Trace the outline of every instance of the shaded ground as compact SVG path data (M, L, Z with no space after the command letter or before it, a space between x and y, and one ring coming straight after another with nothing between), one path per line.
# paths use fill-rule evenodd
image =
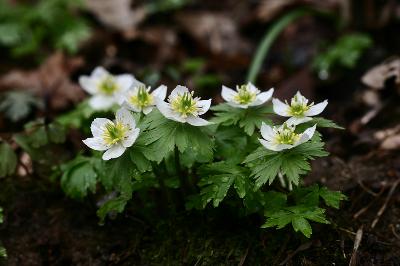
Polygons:
M354 238L357 230L362 229L362 242L356 256L360 265L400 265L400 221L399 193L395 193L390 197L388 207L372 230L371 226L396 179L400 164L400 159L388 154L362 158L353 159L346 163L335 157L316 162L312 178L318 176L333 188L342 187L350 199L341 210L329 213L333 225L315 225L312 239L307 239L288 230L258 230L261 221L256 217L241 218L236 216L234 211L227 206L201 213L179 214L173 217L163 218L153 212L151 217L134 216L141 210L130 209L123 215L103 226L97 224L94 201L76 202L66 198L57 186L32 179L10 181L1 189L6 191L7 199L3 204L6 210L6 220L0 231L9 256L6 265L276 265L280 264L297 265L347 265L353 253ZM352 217L364 207L368 207L356 220ZM364 188L355 181L355 176L359 176Z

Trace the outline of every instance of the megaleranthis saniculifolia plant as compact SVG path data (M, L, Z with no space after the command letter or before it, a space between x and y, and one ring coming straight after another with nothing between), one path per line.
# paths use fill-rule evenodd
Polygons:
M167 97L167 89L164 85L153 90L130 75L114 76L99 66L90 76L80 78L80 84L92 96L81 111L89 116L95 114L95 110L102 110L103 117L95 118L90 126L91 136L82 141L93 151L90 156L80 154L74 159L62 165L61 185L68 195L77 198L84 198L89 192L105 193L97 213L102 223L109 214L122 213L128 202L138 200L147 191L159 190L165 197L165 204L174 205L173 199L184 199L186 209L203 209L210 205L217 208L221 203L236 207L241 215L257 213L266 217L263 228L274 227L280 229L290 224L308 238L312 232L310 222L329 223L325 213L325 207L339 208L340 201L346 199L344 195L316 184L308 187L302 186L302 178L311 170L310 161L320 157L327 156L319 129L325 127L340 128L334 122L317 116L327 107L327 101L317 104L312 103L298 92L288 103L273 98L273 89L263 92L250 83L238 86L235 90L222 86L222 97L226 102L211 107L211 99L202 100L186 87L177 85ZM58 120L64 124L78 126L82 125L68 115ZM116 114L114 121L110 115L114 110ZM180 197L167 197L174 192ZM209 115L210 109L215 116Z

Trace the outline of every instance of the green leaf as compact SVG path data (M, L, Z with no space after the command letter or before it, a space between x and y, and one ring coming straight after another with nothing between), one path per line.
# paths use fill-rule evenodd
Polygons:
M118 186L119 190L119 195L116 197L111 199L106 202L98 209L97 214L100 219L100 224L103 224L105 219L108 214L113 212L117 213L121 213L123 212L128 201L132 198L133 188L132 178L128 177L129 176L124 176L124 177L120 179L120 182Z
M231 186L233 185L239 197L241 198L245 197L246 193L246 182L249 182L246 175L246 170L242 167L230 164L222 161L206 165L200 167L198 172L201 178L201 179L198 185L201 187L200 195L204 207L210 202L212 201L214 207L217 207L220 203L226 196Z
M0 207L0 224L4 222L3 215L3 209L4 208Z
M299 231L309 239L312 233L312 229L311 226L307 220L301 217L296 217L292 219L292 225L296 233L297 232Z
M266 213L267 219L265 223L262 228L276 227L277 229L281 229L291 223L295 232L299 231L305 235L308 238L312 235L312 230L308 220L320 223L329 224L325 217L325 210L317 207L311 208L308 206L297 205L297 206L286 207L281 210L271 213Z
M88 120L94 115L95 115L97 111L90 107L87 100L81 103L77 106L71 111L70 112L57 117L56 121L60 124L66 127L78 128L82 128L84 123Z
M271 151L266 149L262 146L257 149L246 158L244 162L251 170L251 174L256 180L256 187L260 187L266 183L271 184L280 172L285 175L289 182L290 182L298 186L300 177L305 174L311 169L309 160L313 159L317 157L322 157L329 154L323 150L324 143L320 139L319 134L315 134L311 140L294 148L278 152Z
M97 180L98 175L95 168L95 165L98 165L100 159L78 156L73 160L69 162L62 165L61 168L63 172L61 179L61 186L65 193L70 197L79 199L85 197L90 190L93 194L96 190L96 186Z
M144 120L142 125L142 138L139 140L147 146L143 153L150 160L159 162L166 157L177 147L180 153L183 153L188 150L192 152L197 153L200 158L207 158L211 159L213 155L214 142L212 137L208 135L202 127L195 127L188 124L181 123L166 119L158 110L153 110Z
M4 97L0 104L0 111L4 112L5 116L12 121L16 122L25 118L30 114L33 108L43 108L43 102L39 99L35 97L30 93L25 91L12 91L4 93Z
M327 79L329 75L334 69L338 67L345 68L354 68L358 62L365 50L369 48L373 43L372 39L368 35L360 33L351 33L341 37L324 52L318 55L314 60L312 66L319 74L322 79Z
M1 246L0 247L0 257L5 258L7 258L7 253L5 248Z
M318 206L319 204L320 197L323 199L326 205L334 208L339 209L340 202L348 198L340 192L336 191L331 191L324 187L320 187L316 184L309 187L301 188L297 188L293 190L291 194L298 205L313 206Z
M271 106L265 106L249 107L248 109L236 108L232 107L225 103L217 105L211 108L215 113L215 117L211 119L211 123L212 122L226 126L232 125L236 125L243 129L249 136L253 135L256 128L259 129L262 123L271 124L271 121L267 117L273 113Z
M325 128L332 128L337 129L344 130L344 128L338 125L334 122L330 120L320 117L313 117L311 121L308 122L301 125L304 129L305 129L312 126L316 124L318 126L316 127Z
M215 142L216 146L215 157L233 164L241 163L253 148L254 144L249 140L248 136L244 135L242 130L236 127L226 126L219 126L217 131L214 133L215 137Z
M3 177L14 174L17 164L17 157L14 151L10 145L8 143L4 142L0 142L0 177Z

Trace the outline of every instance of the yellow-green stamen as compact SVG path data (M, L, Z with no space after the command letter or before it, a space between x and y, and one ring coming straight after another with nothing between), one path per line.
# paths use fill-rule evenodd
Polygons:
M171 103L171 108L175 111L179 113L182 117L186 117L189 115L194 115L197 111L197 107L196 103L197 103L195 99L193 99L193 93L186 92L182 95L178 95Z
M299 99L298 98L297 94L292 100L290 106L289 110L289 114L293 116L299 117L303 116L305 112L309 110L312 105L307 105L307 102L302 101Z
M248 85L241 85L239 89L238 88L238 93L234 98L235 101L240 104L248 104L253 102L256 98L256 93L252 92L249 90Z
M112 76L108 76L102 80L99 85L99 91L107 95L111 95L116 91L118 90L118 87L116 83L114 78Z
M111 122L105 125L105 131L104 131L102 136L106 144L111 145L121 142L125 137L128 130L128 127L126 126L120 122Z
M299 140L300 136L300 135L295 133L294 131L294 127L286 126L288 125L284 124L283 127L277 130L276 142L279 144L285 144L292 145L297 141Z
M140 86L138 89L137 93L136 95L132 95L129 100L133 105L138 107L143 108L153 104L154 100L152 95L148 93L148 92L145 86Z

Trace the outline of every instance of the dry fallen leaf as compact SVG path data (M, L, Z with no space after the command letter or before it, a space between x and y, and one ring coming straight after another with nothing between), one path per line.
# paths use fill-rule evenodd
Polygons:
M145 7L139 7L135 9L132 9L132 0L87 0L85 1L87 9L91 12L104 24L114 29L122 31L127 31L132 30L141 22L146 18L147 13Z
M400 85L400 58L393 58L381 64L376 66L371 69L362 77L361 81L366 85L372 88L376 89L380 89L384 88L386 81L391 78L394 78L397 85Z
M223 13L201 12L186 12L184 13L179 13L176 18L183 29L200 43L212 52L216 54L224 54L229 56L248 51L250 47L249 43L240 36L237 26L233 18L229 17L228 14Z
M400 125L395 126L395 127L383 130L377 131L374 135L375 139L376 139L381 142L380 148L387 150L391 150L398 149L400 148Z
M58 52L49 57L37 70L13 70L0 77L0 90L14 90L14 89L31 91L34 94L45 99L48 103L50 108L58 110L63 109L71 103L76 103L83 99L85 94L77 84L71 81L70 74L83 65L83 61L80 57L69 58L65 57L61 52Z

